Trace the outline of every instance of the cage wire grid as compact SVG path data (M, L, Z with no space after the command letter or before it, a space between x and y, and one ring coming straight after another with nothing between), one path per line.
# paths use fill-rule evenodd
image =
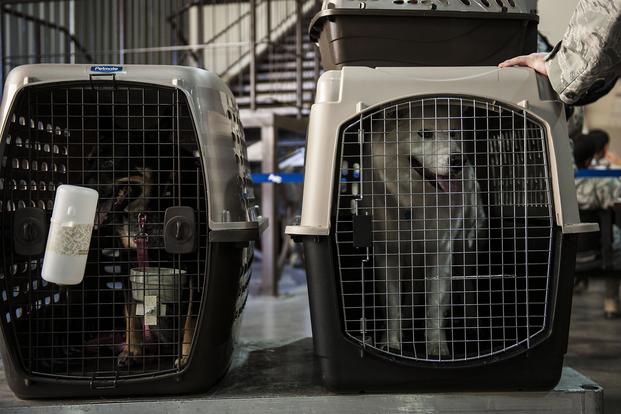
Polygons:
M365 348L411 360L437 362L454 362L480 359L521 347L530 348L538 335L546 329L551 272L553 225L551 189L544 129L540 122L526 111L474 97L448 96L423 98L390 103L368 110L342 127L336 204L335 239L344 328L346 334ZM355 234L366 231L355 222L361 215L371 219L367 245L360 245Z
M185 95L176 89L129 82L108 83L95 81L51 84L24 88L14 104L5 134L0 187L3 213L1 217L3 266L0 278L2 315L5 331L15 339L22 364L28 373L44 376L79 378L128 378L177 371L184 367L177 361L187 356L187 342L194 340L195 323L184 337L186 320L197 319L206 270L207 216L203 170L196 134ZM95 188L100 194L95 230L92 235L84 281L80 285L59 287L42 279L40 273L43 256L18 256L13 248L12 221L16 210L27 207L43 209L50 220L56 188L63 183ZM196 216L197 247L194 252L182 256L165 252L163 242L164 211L169 207L178 205L192 206ZM150 305L144 301L149 291L130 281L130 269L144 270L156 267L158 298ZM139 353L122 365L118 356L127 349L138 349ZM145 234L144 257L137 256L137 242L142 230ZM165 278L161 268L174 268L174 276ZM145 216L144 228L138 221L139 213ZM147 321L148 305L154 317Z

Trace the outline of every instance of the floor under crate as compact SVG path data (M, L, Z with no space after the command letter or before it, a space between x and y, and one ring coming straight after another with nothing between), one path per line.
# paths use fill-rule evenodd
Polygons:
M279 298L253 297L249 300L242 330L242 343L231 371L220 384L206 394L183 397L168 397L136 400L122 399L87 401L23 401L15 398L4 381L4 374L0 369L0 412L4 414L13 413L52 413L87 412L91 414L192 412L197 413L247 412L258 413L290 413L294 412L315 413L335 412L342 413L403 413L481 413L485 412L526 413L538 412L571 414L576 413L589 414L602 412L603 390L598 384L575 370L566 367L561 381L554 391L546 392L498 393L454 393L337 395L326 390L321 384L318 364L312 356L312 346L310 322L306 292L298 275L283 278L286 293ZM602 359L621 344L621 323L605 321L601 318L601 288L596 281L587 294L575 297L570 345L566 363L588 373L594 372L597 379L602 378L612 387L606 391L607 412L618 412L621 352L613 352L604 364L610 372L610 378L600 373ZM602 345L602 341L612 346Z

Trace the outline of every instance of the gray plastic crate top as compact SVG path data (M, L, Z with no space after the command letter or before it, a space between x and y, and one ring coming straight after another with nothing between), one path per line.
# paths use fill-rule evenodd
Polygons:
M397 10L401 11L408 10L431 10L444 11L497 13L500 12L530 14L535 14L537 7L537 0L366 0L362 1L356 0L325 0L322 5L322 10L335 9Z
M237 105L226 84L214 74L207 70L178 66L158 66L158 71L149 65L101 65L39 64L20 66L11 71L7 79L0 118L3 125L7 122L11 109L8 104L13 101L22 88L28 86L62 82L75 82L80 79L93 81L113 79L120 82L137 82L172 87L181 91L186 95L200 144L201 155L205 161L204 170L208 195L209 227L214 233L209 237L218 242L218 231L239 230L237 236L250 239L257 239L259 230L268 224L261 217L255 218L255 206L249 204L249 200L254 199L249 169L245 155L242 126L239 120ZM230 238L230 234L222 237Z
M555 221L564 233L575 233L594 228L589 224L581 223L575 198L573 172L564 167L571 164L571 153L567 142L567 132L565 122L562 116L563 106L547 82L542 81L534 71L526 68L512 68L506 69L467 67L447 67L432 71L421 68L386 68L346 67L339 71L326 71L319 79L315 102L312 106L306 150L304 193L300 225L286 227L286 233L295 236L326 236L330 234L332 222L332 205L335 182L335 175L324 172L338 170L336 165L340 131L348 120L356 119L390 102L413 97L444 96L477 96L524 110L545 122L544 127L551 157L550 167L554 173L551 180L554 196ZM564 174L556 173L558 164L563 168ZM371 89L367 85L380 85Z
M345 66L385 67L390 66L494 66L507 58L536 51L538 17L536 13L537 0L324 0L321 11L312 18L309 30L311 40L319 45L324 69L339 69Z

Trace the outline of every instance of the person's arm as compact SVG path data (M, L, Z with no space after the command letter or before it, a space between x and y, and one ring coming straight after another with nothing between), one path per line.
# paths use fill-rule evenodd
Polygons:
M618 70L621 63L621 0L580 0L575 10L562 40L550 54L539 53L513 58L501 63L499 67L506 67L515 65L528 66L540 73L549 76L552 85L566 104L584 104L594 100L610 90L619 75Z
M609 90L618 75L616 71L621 63L621 0L580 0L573 14L562 40L546 58L545 64L550 81L565 103L572 104L591 94L596 94L601 90Z
M621 167L621 157L620 157L615 153L609 150L606 153L605 158L613 165L617 167Z

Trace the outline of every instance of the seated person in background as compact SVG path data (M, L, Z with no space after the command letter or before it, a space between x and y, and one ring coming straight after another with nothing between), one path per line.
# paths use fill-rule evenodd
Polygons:
M608 168L611 166L617 166L621 167L621 158L609 149L609 136L604 130L592 130L585 136L594 141L596 148L596 153L591 166Z
M617 178L576 178L575 181L578 204L581 210L607 209L613 207L617 199L621 197L621 180ZM601 136L602 131L594 131L594 133L583 135L576 140L574 147L574 158L577 168L583 169L591 166L592 162L598 155L602 155ZM617 278L606 279L606 285L604 303L604 315L606 319L615 319L621 317L619 302L619 288L621 279ZM621 230L613 224L613 250L615 254L621 253ZM606 133L606 143L608 138Z

